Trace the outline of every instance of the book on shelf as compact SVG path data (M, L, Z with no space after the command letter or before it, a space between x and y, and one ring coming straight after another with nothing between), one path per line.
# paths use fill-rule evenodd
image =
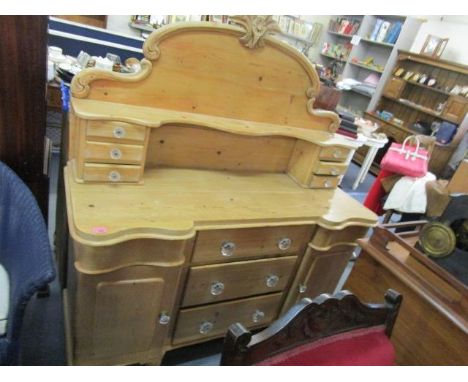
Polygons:
M391 25L391 23L387 21L385 21L382 23L377 36L376 39L377 42L383 42L389 29Z
M398 38L401 31L402 25L402 23L398 21L394 23L393 23L391 28L387 34L387 36L384 41L385 42L391 44L395 44Z
M390 44L394 44L397 40L401 31L402 25L401 21L397 21L393 23L386 21L382 19L377 19L371 34L370 35L369 39L373 41L386 43Z
M351 35L356 33L360 25L360 21L344 17L337 17L339 18L329 20L329 24L328 29L331 32L347 35Z
M371 40L375 41L378 35L380 28L383 23L383 20L381 19L377 19L370 37L370 41Z

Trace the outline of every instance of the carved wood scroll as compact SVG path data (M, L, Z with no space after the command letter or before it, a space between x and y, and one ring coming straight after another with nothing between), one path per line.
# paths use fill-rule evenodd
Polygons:
M256 16L249 15L245 16L234 16L230 18L234 23L238 24L245 29L245 35L239 39L247 48L265 47L264 37L269 34L272 34L276 32L281 32L280 28L276 22L271 15L267 16Z

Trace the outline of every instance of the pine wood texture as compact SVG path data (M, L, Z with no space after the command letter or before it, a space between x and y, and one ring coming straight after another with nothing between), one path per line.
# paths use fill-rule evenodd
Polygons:
M67 167L66 172L67 205L69 218L70 232L74 240L91 245L107 245L138 238L184 239L193 237L197 230L307 224L317 224L326 228L339 229L355 225L367 227L373 226L377 220L375 214L366 209L339 189L331 190L316 190L301 188L285 174L256 173L255 175L243 172L224 172L201 170L161 168L147 171L144 185L80 184L75 182ZM95 227L105 227L98 233L94 232Z
M239 300L200 307L183 309L180 312L178 321L174 336L173 344L177 346L181 343L189 343L202 340L205 341L212 338L225 336L228 328L233 322L242 322L245 326L250 328L261 327L267 325L277 317L282 296L281 292L268 295ZM200 328L202 324L207 322L212 323L214 327L206 333L200 333ZM263 314L254 316L258 312L264 313Z
M191 268L188 276L185 295L182 304L183 307L192 306L228 300L248 296L257 295L281 291L287 286L297 259L295 256L288 256L271 259L244 261L222 264L200 266ZM213 292L213 287L217 285L222 285L222 289L217 292ZM270 277L272 281L270 285Z
M347 167L349 153L358 146L352 140L333 134L339 123L336 114L311 108L319 85L317 74L305 57L292 48L267 35L272 27L270 17L260 17L255 32L250 34L237 27L212 23L180 24L162 28L146 39L141 71L131 76L97 70L84 70L73 79L70 119L69 161L64 171L69 229L75 254L70 256L69 309L74 364L98 364L159 363L167 350L224 335L232 320L238 320L252 327L263 327L276 318L285 300L297 298L291 287L297 278L297 271L308 275L308 266L317 269L306 279L311 291L322 292L335 288L347 258L341 251L353 248L358 237L377 222L376 216L337 187ZM308 248L319 228L321 233L317 253L324 252L323 261L314 266ZM329 246L340 261L327 260ZM237 18L244 27L256 17ZM325 240L327 229L340 246Z
M319 94L319 80L317 74L308 60L293 48L277 39L268 36L264 38L265 46L254 49L245 48L239 41L244 32L241 28L231 25L205 22L172 24L156 31L146 40L143 48L145 56L144 63L145 75L132 82L125 80L136 76L108 75L102 71L94 69L82 71L72 80L72 96L110 102L153 107L262 122L334 131L338 128L339 121L335 113L322 111L318 117L309 111L308 105Z
M269 227L238 229L229 229L205 231L199 232L195 246L192 261L193 264L213 263L220 262L243 260L275 255L287 255L292 254L298 255L303 253L308 242L311 240L315 227L308 225L303 226L289 226ZM235 247L231 254L222 254L222 247L224 243L233 243ZM290 239L290 245L286 248L280 248L280 241L283 239Z

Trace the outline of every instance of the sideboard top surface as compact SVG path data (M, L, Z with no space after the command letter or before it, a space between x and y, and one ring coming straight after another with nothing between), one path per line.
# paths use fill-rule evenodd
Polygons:
M198 230L284 225L318 224L329 229L341 229L350 225L373 226L377 223L377 216L339 189L331 190L308 189L300 187L286 174L219 171L190 169L160 168L146 170L144 184L84 184L75 182L70 166L66 166L65 173L70 231L75 240L91 245L109 245L131 239L154 238L179 240L193 237Z

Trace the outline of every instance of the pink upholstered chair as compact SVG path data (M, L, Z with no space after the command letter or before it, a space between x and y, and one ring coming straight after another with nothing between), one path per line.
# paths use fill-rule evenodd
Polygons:
M254 335L238 323L231 325L225 340L220 365L297 366L368 366L389 366L395 364L394 348L389 340L403 297L391 289L385 294L385 304L363 304L354 295L347 291L340 292L334 296L322 295L313 300L304 299L266 329Z

